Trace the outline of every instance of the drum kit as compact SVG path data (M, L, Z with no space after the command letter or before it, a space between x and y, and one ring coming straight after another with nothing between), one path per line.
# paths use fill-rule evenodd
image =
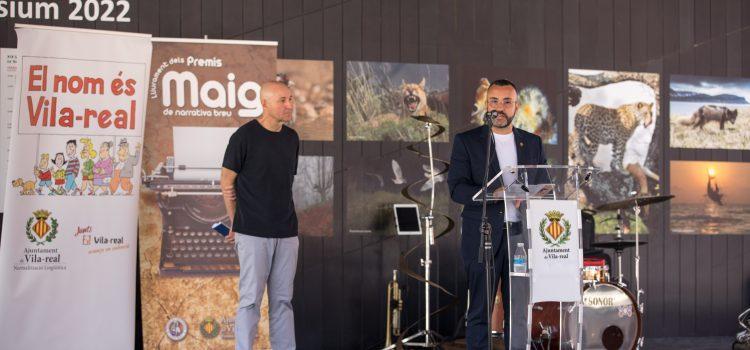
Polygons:
M640 287L640 252L639 247L648 243L639 240L638 216L643 206L671 200L674 196L640 196L595 207L597 211L617 211L618 226L615 239L607 242L592 242L590 247L614 250L617 266L615 278L611 278L608 260L602 256L588 256L584 252L582 314L582 348L607 350L622 349L641 349L643 344L642 331L642 318L644 307L640 297L645 293ZM560 303L552 302L536 303L532 311L532 324L537 326L533 327L531 335L537 348L548 349L558 349L560 322L577 323L577 320L560 319ZM628 286L623 279L622 260L623 251L635 248L634 262L635 266L635 286ZM622 235L627 226L623 213L632 208L636 219L634 240L624 239ZM635 287L633 292L629 288ZM568 312L563 314L574 315Z

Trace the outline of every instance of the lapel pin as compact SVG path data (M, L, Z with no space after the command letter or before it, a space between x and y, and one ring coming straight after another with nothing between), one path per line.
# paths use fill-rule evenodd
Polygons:
M524 145L524 143L522 142L520 142L520 146L523 147Z

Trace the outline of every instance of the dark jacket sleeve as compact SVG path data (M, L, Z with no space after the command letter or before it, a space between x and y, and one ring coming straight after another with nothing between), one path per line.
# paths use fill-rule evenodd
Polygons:
M474 202L471 197L482 188L474 183L472 179L470 158L461 134L458 134L454 139L447 182L449 186L451 197L454 202L467 206L475 206L480 205L480 202Z

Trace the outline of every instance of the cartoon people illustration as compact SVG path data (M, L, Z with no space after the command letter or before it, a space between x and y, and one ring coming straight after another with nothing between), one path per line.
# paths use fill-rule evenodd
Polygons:
M38 187L36 190L39 195L41 195L43 187L47 187L48 194L53 195L52 182L52 174L51 170L49 166L49 153L42 153L40 157L39 164L34 167L34 174L38 179Z
M81 141L83 148L80 154L82 165L81 171L82 175L82 181L80 190L82 195L86 192L87 188L89 190L88 195L94 195L94 187L93 183L94 173L93 169L94 167L94 159L98 153L94 150L94 146L90 138L82 138Z
M55 171L53 172L54 184L56 187L52 190L56 194L61 195L65 193L63 186L65 185L65 176L66 170L65 165L66 163L63 152L58 152L55 156L53 163L56 167Z
M65 171L65 184L64 188L67 193L73 195L77 194L81 192L78 188L76 181L77 176L80 171L80 162L76 155L76 151L77 145L76 140L73 139L66 142L66 153L68 158L67 163L67 167Z
M113 161L110 155L110 150L112 143L111 141L107 141L100 144L99 159L95 164L93 168L93 184L94 188L93 190L94 194L98 194L99 190L104 190L101 194L105 195L108 194L109 186L113 170Z
M133 185L131 180L133 176L133 172L140 156L140 142L136 147L135 154L130 156L129 144L125 138L122 138L118 146L117 157L117 164L114 169L114 174L109 186L111 194L115 194L119 187L128 195L132 194Z

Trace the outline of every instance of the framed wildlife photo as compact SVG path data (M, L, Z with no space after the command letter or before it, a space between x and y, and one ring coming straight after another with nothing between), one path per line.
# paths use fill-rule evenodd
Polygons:
M562 95L553 71L538 69L513 69L490 66L474 65L460 65L455 75L459 81L460 91L453 95L458 97L461 113L455 116L452 121L453 129L461 132L484 124L484 115L486 111L486 94L492 81L503 78L511 80L518 87L517 96L519 107L513 120L513 126L539 136L544 144L551 145L558 145L558 117L562 111Z
M446 132L437 137L434 142L448 142L449 69L447 65L348 61L346 67L346 138L350 141L419 141L426 138L424 122L415 120L413 116L427 116L446 128Z
M278 59L276 80L287 84L293 92L295 103L292 120L287 124L297 131L301 141L334 141L334 84L333 61Z
M677 234L691 234L706 235L727 234L732 235L750 233L750 198L746 195L750 190L750 182L740 180L750 176L750 164L737 162L681 161L670 161L670 193L676 196L670 202L670 224L671 232Z
M602 204L628 198L633 193L641 195L659 195L661 146L659 135L661 125L658 121L660 100L659 92L660 76L654 73L603 71L571 69L568 73L568 165L593 166L601 170L589 185L582 187L583 201L587 207L594 208ZM602 212L597 215L597 233L614 233L617 222L615 212ZM659 220L659 207L654 207L641 212L640 217L644 225L639 232L648 232L648 227L655 227ZM625 233L634 231L635 218L630 215L625 222Z
M671 75L669 87L670 143L671 148L730 149L746 150L750 149L750 79L678 75Z
M299 156L298 166L293 185L293 199L299 224L299 234L303 236L333 237L334 203L334 156Z
M429 161L408 150L377 157L369 158L359 158L347 165L344 175L345 185L345 231L349 234L359 234L379 236L396 234L396 229L393 208L393 203L415 203L420 205L420 212L428 213L432 183L429 179ZM445 163L435 161L435 201L434 214L435 235L440 234L447 225L448 220L446 216L450 206L448 186L446 182ZM445 154L436 151L436 157L445 159Z

